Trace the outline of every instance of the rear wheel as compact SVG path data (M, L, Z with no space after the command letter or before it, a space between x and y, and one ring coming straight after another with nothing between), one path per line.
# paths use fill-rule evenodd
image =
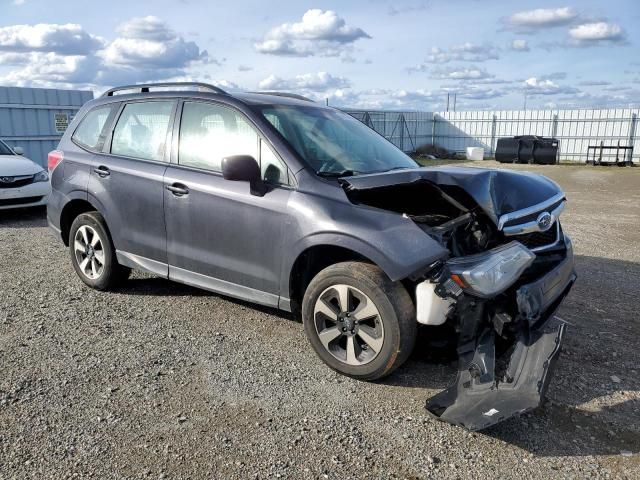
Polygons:
M69 245L71 258L74 269L82 281L90 287L100 290L105 290L111 288L128 277L131 270L117 263L115 251L103 217L97 212L87 212L76 217L71 226L69 237Z
M329 267L321 271L311 282L304 296L302 309L305 332L314 350L329 367L345 375L364 380L375 380L388 375L405 361L413 349L416 333L415 307L404 287L399 282L392 282L378 266L360 262L344 262Z

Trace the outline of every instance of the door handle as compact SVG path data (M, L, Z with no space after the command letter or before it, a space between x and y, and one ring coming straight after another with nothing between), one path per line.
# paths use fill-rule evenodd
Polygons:
M188 195L189 191L187 187L183 185L178 183L174 183L174 184L166 186L166 189L173 193L176 196L181 196Z
M110 175L110 170L105 166L100 166L98 167L93 169L93 170L99 177L104 178Z

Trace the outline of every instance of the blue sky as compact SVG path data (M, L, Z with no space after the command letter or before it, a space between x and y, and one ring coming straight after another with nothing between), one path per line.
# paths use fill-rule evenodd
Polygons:
M175 80L197 80L215 83L231 90L287 90L330 101L334 105L354 107L443 110L448 94L457 94L457 109L522 109L526 97L528 108L623 107L640 105L640 3L636 0L584 1L422 0L284 1L272 2L248 0L217 2L201 0L101 1L0 0L0 85L90 88L98 94L108 86L146 81Z

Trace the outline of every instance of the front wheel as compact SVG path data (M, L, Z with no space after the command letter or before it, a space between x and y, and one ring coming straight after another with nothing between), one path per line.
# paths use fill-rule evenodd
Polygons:
M392 282L382 270L374 265L361 262L344 262L325 268L310 283L303 298L302 313L305 332L314 350L329 367L345 375L364 380L375 380L388 375L406 361L414 346L417 327L415 316L415 308L405 288L399 282Z

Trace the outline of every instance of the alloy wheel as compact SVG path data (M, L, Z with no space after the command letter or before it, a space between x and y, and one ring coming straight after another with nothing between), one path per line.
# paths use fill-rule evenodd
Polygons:
M100 277L104 271L105 257L102 241L94 228L88 225L82 225L76 232L74 240L74 252L77 263L81 272L88 278L94 280Z
M367 364L376 358L382 349L384 338L384 329L378 309L371 299L361 291L354 287L344 284L337 284L329 287L323 291L316 301L314 308L314 322L316 331L321 343L326 350L338 360L349 365L356 366Z

